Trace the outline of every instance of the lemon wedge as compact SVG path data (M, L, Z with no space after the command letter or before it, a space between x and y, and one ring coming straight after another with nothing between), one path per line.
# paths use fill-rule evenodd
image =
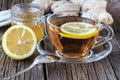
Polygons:
M11 58L13 59L20 60L27 58L33 54L36 48L37 41L35 33L32 31L32 29L26 26L22 25L15 25L7 29L5 33L3 34L2 41L2 45L3 49L6 54L7 55Z
M64 37L75 39L84 39L92 37L98 35L99 31L100 30L93 25L87 23L79 22L70 22L63 24L60 28L61 32L59 34Z

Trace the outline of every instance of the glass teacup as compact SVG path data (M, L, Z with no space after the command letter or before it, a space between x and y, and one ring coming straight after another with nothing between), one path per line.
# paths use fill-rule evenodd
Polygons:
M88 58L88 56L90 57L89 53L92 48L99 46L107 42L112 38L114 34L112 28L107 25L103 25L99 23L97 17L95 15L88 13L69 12L68 12L58 12L60 13L55 13L49 16L47 20L48 25L47 30L48 28L48 34L52 43L56 49L56 54L62 58L77 59ZM100 33L102 30L106 30L107 31L107 35L105 36L101 36ZM97 39L100 38L99 40Z
M11 76L6 77L3 79L10 79L23 73L34 67L36 64L43 63L61 62L79 63L86 63L96 61L101 59L108 55L111 50L111 45L109 42L108 44L110 48L110 49L106 55L101 54L99 53L98 55L94 54L92 54L92 49L96 47L100 46L111 40L114 34L114 33L111 27L105 24L100 24L98 21L97 17L92 14L87 13L69 12L58 12L60 13L55 13L49 16L47 19L48 26L47 27L48 34L50 38L50 42L48 37L46 38L46 37L42 40L39 41L37 47L38 51L42 54L35 58L34 62L27 68L22 70L22 71L16 73ZM54 50L53 53L49 53L47 50L43 49L42 49L41 45L47 47L45 46L53 47L48 45L50 45L50 43L51 41L52 43L56 49L54 55ZM106 31L106 33L102 35L100 33L104 31ZM49 43L45 45L41 43L45 41L45 42ZM93 57L91 57L91 56L95 56ZM44 40L46 39L46 41ZM96 59L97 58L99 59Z

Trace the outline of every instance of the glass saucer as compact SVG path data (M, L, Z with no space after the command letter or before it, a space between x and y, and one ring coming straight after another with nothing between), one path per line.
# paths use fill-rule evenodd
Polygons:
M88 54L90 54L91 56L87 58L83 59L85 58L79 59L65 59L65 58L55 62L71 63L87 63L94 62L100 60L104 58L108 55L109 55L112 50L112 45L110 41L106 43L105 44L95 48L91 50L90 50ZM49 37L46 37L44 38L38 42L37 47L38 52L42 55L44 55L48 54L49 55L50 54L59 56L56 52L55 48L54 47L50 41ZM92 56L90 53L92 52Z

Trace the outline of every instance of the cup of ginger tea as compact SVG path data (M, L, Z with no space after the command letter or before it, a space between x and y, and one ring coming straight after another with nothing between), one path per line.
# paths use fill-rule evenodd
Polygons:
M109 27L105 26L102 26L98 21L97 17L95 15L87 13L70 12L58 12L60 13L55 13L49 16L47 20L48 26L47 25L48 34L52 43L54 46L56 50L55 52L61 57L68 58L72 58L79 59L87 56L90 50L96 46L97 46L101 45L105 43L113 37L108 33L112 34L113 34L113 30ZM98 41L97 38L98 38L100 33L103 29L107 30L108 34L107 35L106 37L102 37L102 39Z
M36 36L37 40L38 41L43 38L44 34L44 25L42 21L39 25L38 23L40 23L38 21L40 20L44 13L44 9L40 6L37 4L30 3L32 4L26 3L20 3L22 4L17 4L13 6L12 5L11 12L11 25L21 24L29 27L33 30Z

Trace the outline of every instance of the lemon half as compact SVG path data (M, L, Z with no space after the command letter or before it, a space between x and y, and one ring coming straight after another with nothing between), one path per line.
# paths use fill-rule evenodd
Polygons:
M61 32L59 34L64 37L76 39L84 39L92 37L98 35L99 31L100 30L93 25L87 23L79 22L70 22L63 24L60 28Z
M33 54L36 48L37 40L34 32L29 27L22 25L15 25L7 29L7 31L3 34L2 41L2 45L3 49L6 54L7 55L11 58L13 59L20 60L27 58Z

